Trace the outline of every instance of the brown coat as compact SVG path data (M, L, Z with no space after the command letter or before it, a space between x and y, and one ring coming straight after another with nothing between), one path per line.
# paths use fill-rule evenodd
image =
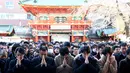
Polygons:
M57 73L72 73L72 64L74 60L74 57L69 54L67 61L67 65L68 64L65 68L62 66L64 58L64 57L59 54L59 56L58 54L55 58L55 63L57 67L56 72Z
M99 59L100 72L101 73L117 73L117 61L116 61L114 56L111 56L111 60L110 58L111 64L106 61L107 59L107 57L103 55L102 54L100 61Z

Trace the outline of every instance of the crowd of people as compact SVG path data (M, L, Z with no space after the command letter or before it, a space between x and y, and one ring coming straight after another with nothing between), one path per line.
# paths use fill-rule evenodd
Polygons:
M23 41L19 43L10 43L0 42L0 73L130 73L130 47L129 43L127 43L119 41L103 42L99 42L93 41L76 43L66 42L49 42L41 41L36 43L34 42L28 42Z

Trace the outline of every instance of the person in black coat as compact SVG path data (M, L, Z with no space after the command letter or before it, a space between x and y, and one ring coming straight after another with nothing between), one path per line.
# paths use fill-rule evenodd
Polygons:
M90 47L88 46L85 46L81 47L81 54L77 57L75 59L73 66L73 72L76 73L98 73L100 70L97 60L92 56L88 55L90 54Z
M17 47L20 47L20 44L16 43L14 44L13 44L10 54L8 52L8 58L5 65L4 72L6 73L8 70L10 61L16 59L15 55L15 51Z
M6 62L7 58L7 54L6 50L2 49L0 49L0 73L4 73L4 69Z
M22 47L18 47L16 50L16 59L10 61L8 71L7 69L7 73L29 73L30 65L30 63L28 59L27 61L24 57L25 52L23 48Z
M116 54L114 54L115 58L117 62L118 67L119 67L119 63L121 60L126 58L126 51L128 48L126 43L122 43L121 46L121 52Z
M0 59L0 73L4 73L4 67L6 63L6 59Z
M130 73L130 47L127 51L127 57L124 59L120 61L119 68L119 73Z
M34 58L31 63L32 71L32 73L55 73L56 71L56 66L53 58L47 56L48 51L47 53L47 47L43 46L40 46L40 52L39 50L40 56Z

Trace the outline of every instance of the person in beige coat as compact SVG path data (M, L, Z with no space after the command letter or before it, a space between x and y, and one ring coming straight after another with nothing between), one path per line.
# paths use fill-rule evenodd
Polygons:
M72 64L74 60L74 58L70 53L69 55L69 51L67 47L62 47L60 50L60 54L55 57L55 63L57 67L56 72L57 73L72 73Z
M106 47L105 48L102 53L101 59L99 60L100 72L101 73L117 73L117 61L116 61L114 56L112 56L112 48L108 46Z

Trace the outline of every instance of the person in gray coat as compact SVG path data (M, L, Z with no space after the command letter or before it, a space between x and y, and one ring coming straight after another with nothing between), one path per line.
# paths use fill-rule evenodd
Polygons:
M55 63L57 67L56 72L57 73L72 73L72 64L74 60L74 58L69 52L68 48L66 47L62 47L60 50L60 54L55 57Z
M102 52L102 54L101 59L99 59L100 73L117 73L117 62L115 58L112 54L112 52L113 52L111 47L109 46L105 47L105 48Z

